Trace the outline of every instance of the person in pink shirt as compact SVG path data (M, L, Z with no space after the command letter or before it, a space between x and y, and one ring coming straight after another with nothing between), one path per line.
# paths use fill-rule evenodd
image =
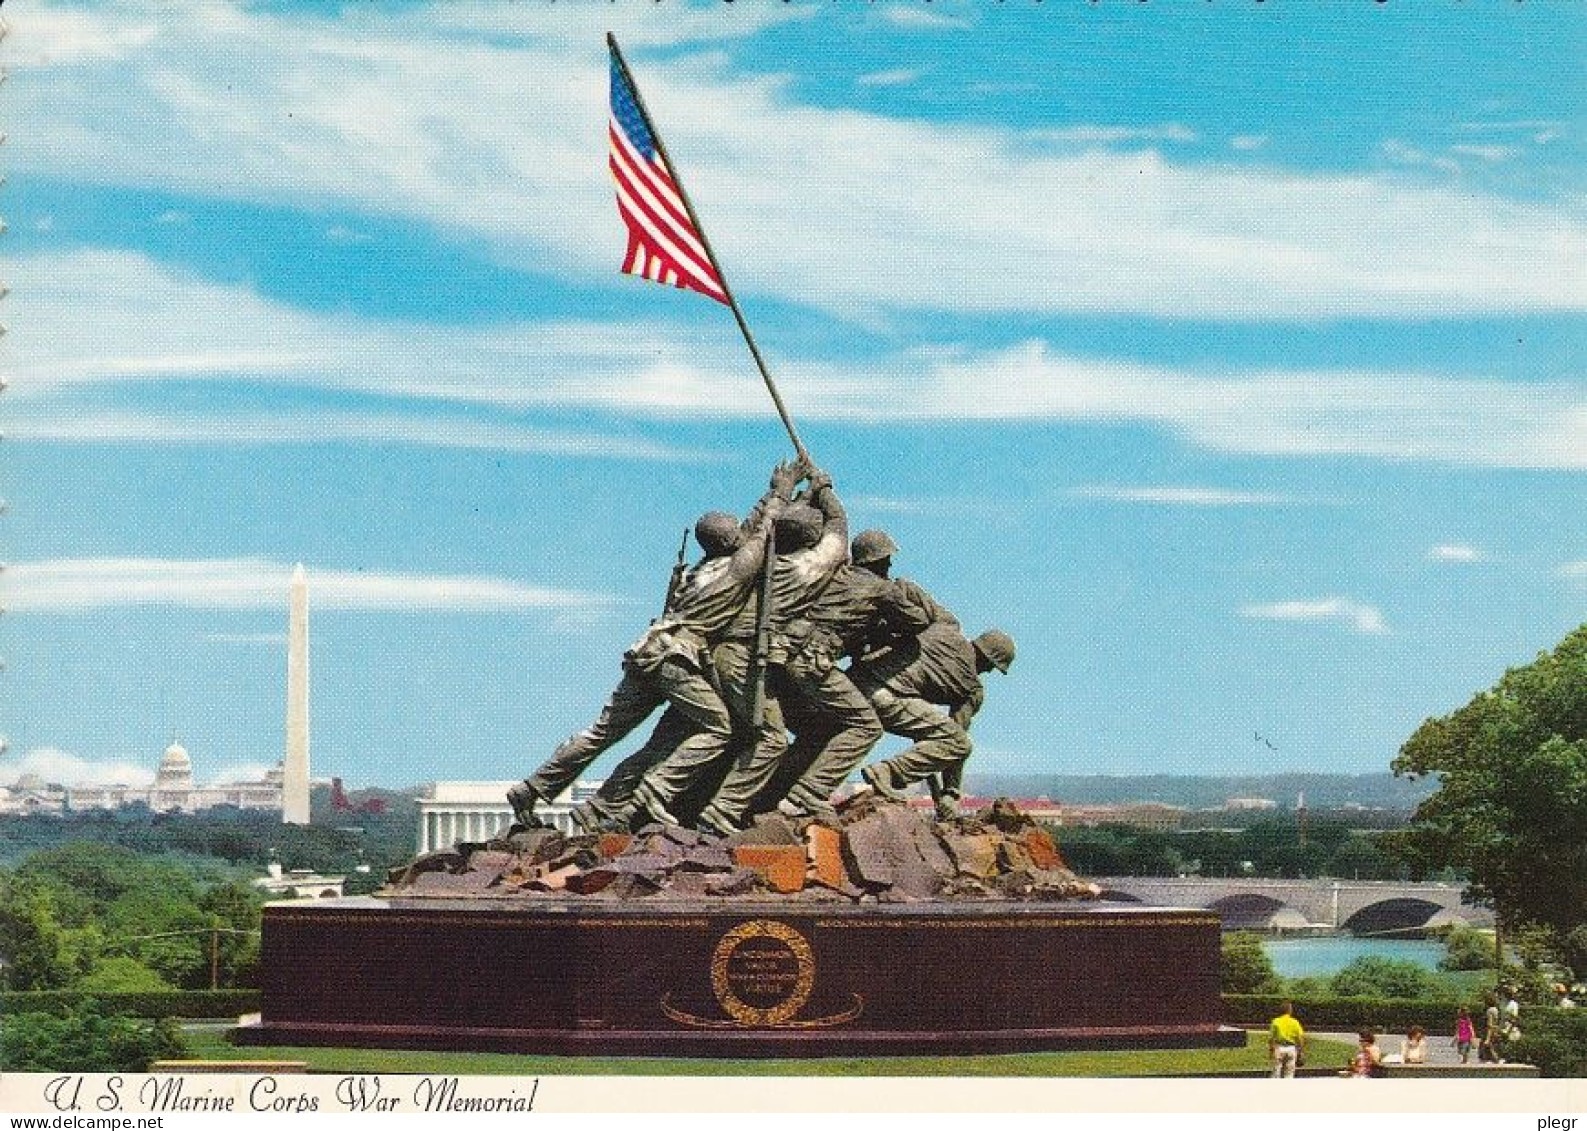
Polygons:
M1457 1014L1456 1031L1454 1041L1462 1064L1468 1063L1471 1052L1475 1042L1475 1029L1468 1010L1462 1007Z

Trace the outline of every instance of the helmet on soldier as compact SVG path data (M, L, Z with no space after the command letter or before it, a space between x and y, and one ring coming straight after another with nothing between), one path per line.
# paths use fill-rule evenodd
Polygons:
M715 510L700 517L694 528L695 537L707 557L721 557L732 553L743 543L739 521L734 515Z
M780 553L787 553L811 547L820 540L824 525L824 519L820 511L808 505L798 504L787 508L776 516L774 523L776 549Z
M1010 636L998 629L990 629L980 635L971 642L976 654L1002 673L1007 673L1015 657L1015 644Z
M853 564L862 566L876 562L889 557L898 552L898 546L884 530L872 529L861 532L852 540L851 557Z

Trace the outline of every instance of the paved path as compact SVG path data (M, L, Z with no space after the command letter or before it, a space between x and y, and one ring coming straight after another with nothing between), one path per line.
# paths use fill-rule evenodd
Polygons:
M1430 1065L1460 1065L1460 1057L1450 1035L1444 1034L1437 1035L1429 1034L1426 1039L1428 1056L1426 1062ZM1404 1033L1386 1032L1379 1035L1378 1044L1385 1057L1399 1054ZM1311 1036L1339 1041L1354 1048L1359 1042L1359 1033L1313 1032ZM1478 1060L1477 1052L1474 1046L1469 1063L1476 1064Z

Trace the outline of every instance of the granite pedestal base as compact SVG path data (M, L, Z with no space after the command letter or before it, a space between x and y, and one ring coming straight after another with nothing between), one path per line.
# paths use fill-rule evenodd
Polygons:
M1103 904L925 903L865 906L748 899L699 902L360 898L271 905L264 913L262 1020L237 1031L239 1043L505 1051L526 1053L725 1057L1008 1052L1071 1048L1211 1046L1243 1043L1243 1034L1219 1027L1219 919L1211 912Z

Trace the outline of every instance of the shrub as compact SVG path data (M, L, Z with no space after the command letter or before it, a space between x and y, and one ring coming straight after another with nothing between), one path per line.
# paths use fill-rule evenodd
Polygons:
M1587 1077L1587 1010L1524 1010L1520 1019L1521 1039L1504 1046L1506 1059L1537 1065L1544 1077Z
M1357 958L1333 976L1329 983L1330 992L1337 997L1370 997L1390 999L1416 999L1433 997L1438 990L1438 981L1432 973L1414 962L1369 955Z
M8 1014L0 1034L0 1069L24 1072L144 1072L153 1060L181 1058L187 1053L180 1031L172 1019L149 1021L101 1012L92 998L81 1000L78 1008L61 1015L46 1013Z
M1379 1032L1404 1032L1414 1025L1420 1025L1433 1037L1453 1034L1456 1015L1463 1004L1469 1009L1472 1004L1455 1001L1410 1000L1369 997L1305 997L1272 994L1258 995L1224 994L1223 1001L1225 1023L1264 1026L1279 1013L1285 1001L1293 1001L1296 1016L1308 1030L1348 1031L1371 1028Z
M12 1016L24 1013L43 1013L61 1017L75 1011L91 998L99 1014L150 1019L169 1018L196 1018L229 1019L260 1010L260 993L256 990L185 991L85 994L79 991L57 991L0 991L0 1016L6 1017L8 1026Z
M1494 965L1494 937L1492 933L1479 931L1473 928L1457 925L1449 931L1444 940L1446 952L1439 964L1440 969L1448 971L1490 970Z
M1259 936L1249 932L1236 932L1223 935L1221 953L1221 974L1223 992L1231 994L1274 994L1280 991L1281 983Z

